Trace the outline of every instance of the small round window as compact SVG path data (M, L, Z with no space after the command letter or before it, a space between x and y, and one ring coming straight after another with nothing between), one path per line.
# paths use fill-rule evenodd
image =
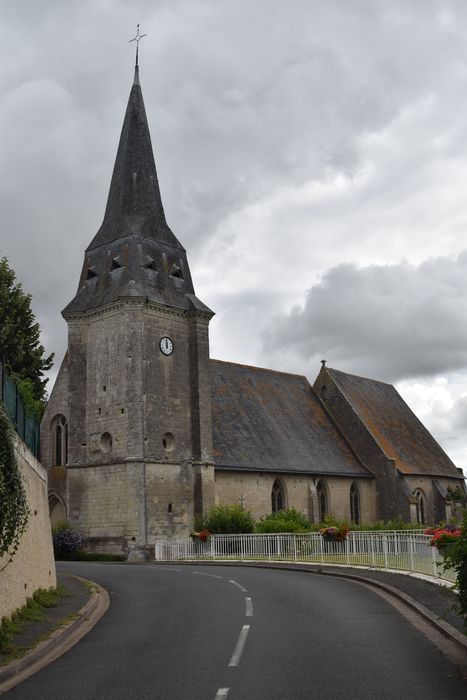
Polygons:
M111 450L112 446L112 437L110 433L106 432L105 432L101 435L100 442L101 450L104 452L108 452Z
M166 452L172 452L175 448L175 439L173 434L168 432L163 435L162 441L163 447Z

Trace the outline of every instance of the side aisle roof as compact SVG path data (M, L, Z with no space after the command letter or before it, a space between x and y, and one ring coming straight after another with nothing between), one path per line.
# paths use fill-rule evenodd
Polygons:
M216 468L221 469L322 474L365 477L372 477L355 456L325 410L306 377L216 360L211 360L211 375L214 459Z

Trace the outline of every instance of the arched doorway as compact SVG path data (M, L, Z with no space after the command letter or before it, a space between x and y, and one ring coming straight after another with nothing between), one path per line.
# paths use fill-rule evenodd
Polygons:
M49 493L49 511L52 528L59 524L67 521L67 517L66 508L64 503L61 498L54 493Z

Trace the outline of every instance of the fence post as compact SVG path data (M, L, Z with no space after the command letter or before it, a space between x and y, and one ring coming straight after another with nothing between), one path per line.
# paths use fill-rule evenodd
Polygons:
M414 536L410 535L408 541L408 546L410 558L410 563L411 571L414 571L414 556L413 537Z
M276 555L279 559L281 550L280 545L280 536L278 535L276 535L276 545L277 553Z
M438 577L439 579L440 575L438 571L437 556L437 550L435 546L431 547L432 561L432 566L433 576Z
M372 566L375 567L375 552L376 536L375 538L370 537L365 539L370 543L371 557Z
M388 567L388 546L387 535L383 534L383 544L384 564L386 570Z
M294 550L294 560L298 559L297 558L297 538L296 534L293 534Z

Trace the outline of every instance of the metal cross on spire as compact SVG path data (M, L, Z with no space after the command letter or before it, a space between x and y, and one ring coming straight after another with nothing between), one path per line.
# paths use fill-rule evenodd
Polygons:
M137 31L135 36L133 39L129 40L129 43L136 41L136 46L137 44L136 51L136 61L135 65L138 66L138 60L139 42L142 38L147 36L147 34L140 34L139 24L137 24Z

